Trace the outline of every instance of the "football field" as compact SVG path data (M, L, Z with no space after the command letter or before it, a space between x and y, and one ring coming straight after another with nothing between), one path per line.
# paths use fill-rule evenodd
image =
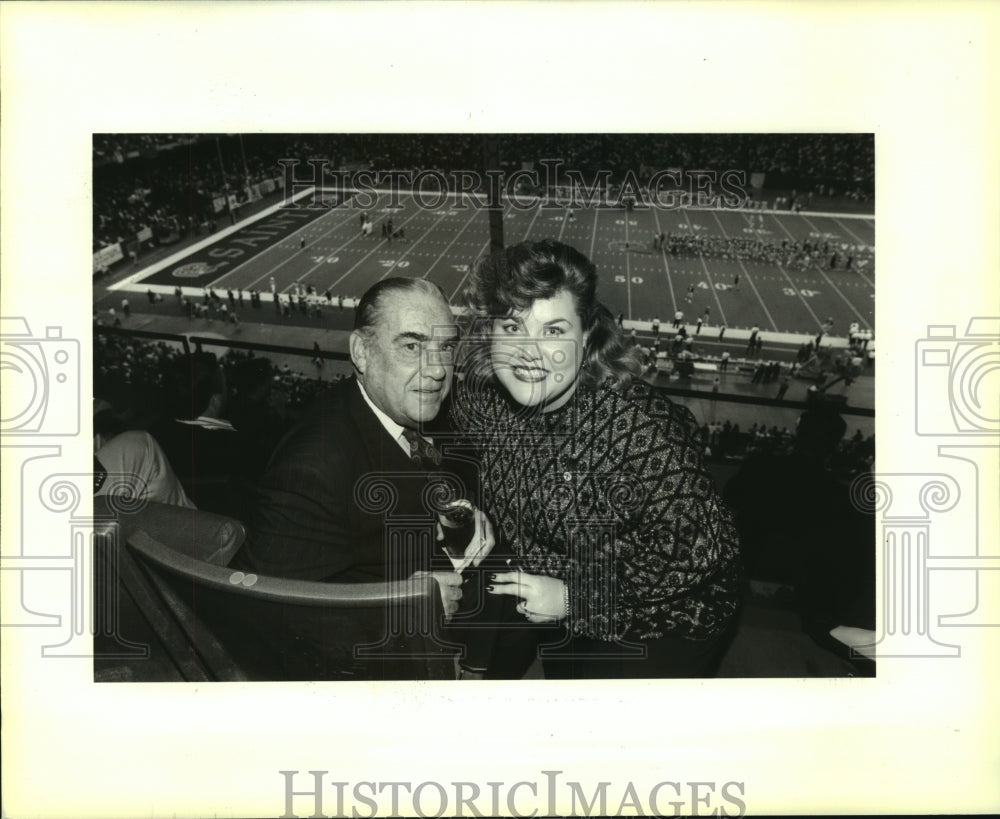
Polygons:
M549 203L507 200L503 207L504 244L551 237L574 246L594 261L600 276L599 297L614 314L639 322L659 318L668 326L679 309L689 324L706 315L706 327L749 328L755 324L765 331L813 334L832 318L834 336L846 336L850 323L874 332L874 216L848 214L696 208L568 208ZM318 208L275 206L246 221L227 228L113 286L114 290L172 293L178 285L189 296L200 297L208 287L225 297L227 291L260 291L266 304L272 292L293 295L298 288L352 302L377 280L392 275L422 277L436 282L455 305L459 305L472 263L489 249L489 213L471 201L451 198L432 210L409 194L380 193L372 206L361 209L355 201L334 202L332 193ZM695 237L710 246L741 238L779 245L809 242L844 254L835 269L829 269L826 252L820 259L786 264L707 253L676 255L653 247L658 234ZM845 270L843 258L860 250L858 263ZM362 211L373 226L368 236L362 229ZM391 220L392 232L405 234L395 239L382 233Z

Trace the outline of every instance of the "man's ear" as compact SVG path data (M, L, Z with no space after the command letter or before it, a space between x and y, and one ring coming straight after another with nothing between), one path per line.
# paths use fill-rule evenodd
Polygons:
M352 331L349 338L349 348L352 361L355 367L360 374L365 372L367 360L367 356L366 341L362 334L357 331Z

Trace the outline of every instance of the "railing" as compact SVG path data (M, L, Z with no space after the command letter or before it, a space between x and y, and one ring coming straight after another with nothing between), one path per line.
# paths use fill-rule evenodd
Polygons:
M195 334L173 334L162 332L96 325L93 332L103 335L171 342L180 345L186 353L191 353L202 347L219 347L263 353L297 356L310 360L318 358L348 363L351 359L348 353L326 350L320 350L217 337L200 336ZM814 405L815 401L797 401L759 396L692 389L673 385L657 385L668 394L682 398L705 400L722 403L749 405L787 410L804 410ZM839 414L860 417L875 418L875 411L870 408L837 404Z

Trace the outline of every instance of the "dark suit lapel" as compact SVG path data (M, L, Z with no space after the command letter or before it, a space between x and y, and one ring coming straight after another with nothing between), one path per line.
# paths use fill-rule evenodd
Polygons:
M352 379L347 400L348 410L360 433L362 449L371 455L373 469L391 472L404 471L408 472L417 471L417 466L410 459L377 418L361 394L360 386L356 379Z

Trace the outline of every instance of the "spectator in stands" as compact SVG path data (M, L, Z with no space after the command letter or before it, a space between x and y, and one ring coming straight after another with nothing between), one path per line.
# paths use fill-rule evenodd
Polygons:
M597 269L582 254L567 245L548 240L517 244L481 260L474 269L468 294L474 317L474 348L452 409L458 426L480 443L486 510L517 555L517 570L496 574L492 592L513 597L526 621L539 625L538 640L552 642L556 653L543 658L546 677L681 677L711 675L738 608L738 553L734 527L703 469L693 416L638 379L645 365L639 348L629 345L610 312L596 300ZM618 542L609 553L588 549L580 525L599 542L610 515ZM623 641L644 646L646 660L636 660Z
M248 511L249 483L255 479L255 467L259 460L256 444L237 431L227 417L229 393L224 372L213 353L197 352L170 360L166 377L166 403L169 415L153 426L152 432L163 449L187 494L198 508L246 520Z
M190 508L195 508L175 475L163 450L147 431L134 430L120 433L103 444L95 453L95 495L123 495L132 500L145 500Z
M851 502L848 488L827 468L847 425L834 409L820 405L803 412L798 424L792 453L765 452L749 456L725 488L725 500L735 511L748 577L793 587L806 632L825 647L830 648L850 660L848 648L833 639L829 632L839 625L874 630L875 603L874 544L874 516L860 512Z
M280 438L286 430L282 419L271 405L274 368L266 358L237 358L231 351L226 360L227 380L231 387L229 418L236 429L254 444L252 453L247 456L252 460L250 470L255 475L262 474Z
M778 391L776 397L779 400L783 399L789 387L790 383L790 378L786 374L781 380Z

